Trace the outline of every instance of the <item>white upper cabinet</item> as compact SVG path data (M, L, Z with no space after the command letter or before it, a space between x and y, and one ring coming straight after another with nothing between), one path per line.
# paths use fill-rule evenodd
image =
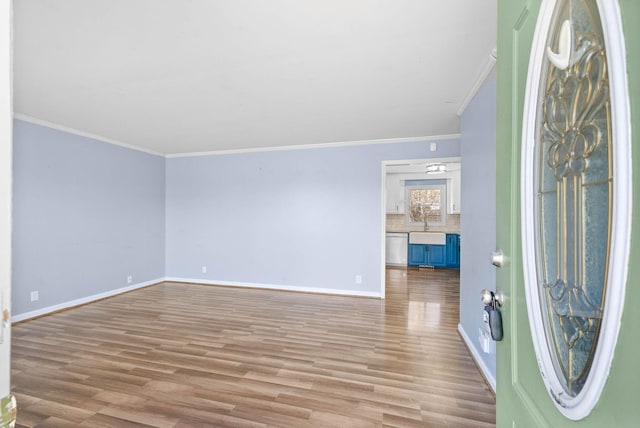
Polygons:
M405 184L406 180L433 180L437 180L442 184L446 179L446 214L460 214L461 210L461 164L458 158L443 159L422 160L418 163L411 163L387 166L386 171L386 200L385 205L387 214L405 214ZM427 173L427 165L438 164L444 166L443 170L438 173Z
M387 174L386 181L386 214L404 214L405 211L404 206L405 205L404 198L404 180L401 180L399 174Z
M447 180L447 198L448 214L460 214L461 176L460 169L450 172L451 176Z

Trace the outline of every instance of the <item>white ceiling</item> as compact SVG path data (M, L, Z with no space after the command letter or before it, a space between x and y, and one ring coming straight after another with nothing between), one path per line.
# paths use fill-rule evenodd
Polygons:
M455 134L459 132L458 110L462 107L496 43L496 0L37 0L15 0L14 5L14 110L16 117L29 118L163 154L259 148Z

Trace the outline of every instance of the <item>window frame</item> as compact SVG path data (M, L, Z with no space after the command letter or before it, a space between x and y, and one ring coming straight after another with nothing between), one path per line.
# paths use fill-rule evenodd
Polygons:
M432 227L430 226L439 227L446 226L447 206L447 183L437 182L439 183L425 184L409 184L405 186L405 224L408 226L419 226L423 227L425 226L424 222L419 222L411 221L411 191L416 190L440 190L440 221L427 222L427 227Z

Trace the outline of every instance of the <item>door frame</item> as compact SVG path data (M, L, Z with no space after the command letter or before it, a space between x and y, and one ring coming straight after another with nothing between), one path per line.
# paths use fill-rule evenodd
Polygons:
M461 163L461 156L449 156L447 157L419 158L417 159L391 160L385 160L381 162L381 185L380 216L381 221L380 226L380 233L379 237L381 245L380 264L380 299L386 299L386 214L386 200L387 198L386 183L387 168L391 166L418 165L439 162L447 163L448 162L457 162Z
M12 190L12 81L12 1L0 2L0 22L2 22L0 36L0 61L3 65L0 69L0 297L0 314L6 310L10 315L11 303L11 238ZM10 392L10 346L11 334L10 319L6 328L0 317L0 326L3 336L3 341L0 347L0 399L7 397Z

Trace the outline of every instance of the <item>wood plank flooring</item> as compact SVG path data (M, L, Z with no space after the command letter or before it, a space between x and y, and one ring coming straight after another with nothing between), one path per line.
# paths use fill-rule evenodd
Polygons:
M456 270L416 270L388 269L386 300L172 283L163 283L13 326L12 367L12 388L18 400L18 427L331 427L495 427L495 401L457 333L459 276Z

